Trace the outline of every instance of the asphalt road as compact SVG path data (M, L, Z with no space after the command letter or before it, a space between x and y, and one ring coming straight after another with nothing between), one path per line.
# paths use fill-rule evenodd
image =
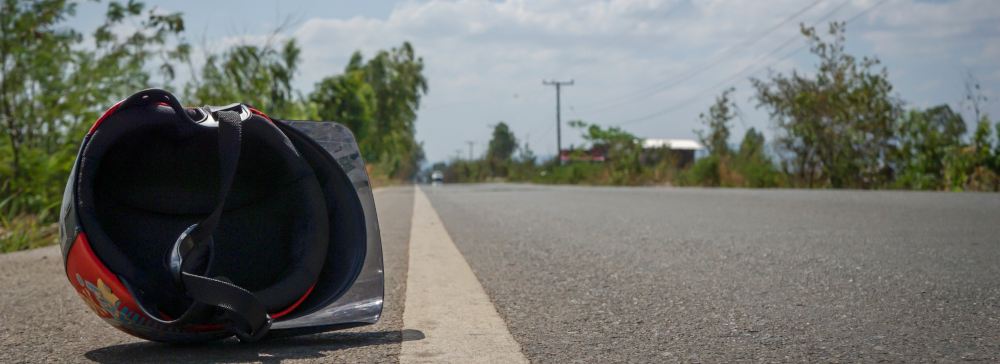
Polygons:
M534 363L787 362L1000 362L1000 194L906 192L564 187L501 185L424 187L451 235L529 359Z
M532 363L795 362L999 362L1000 352L1000 194L898 192L566 187L518 185L450 185L422 187L524 354ZM397 362L400 354L413 192L407 187L377 190L376 197L385 253L386 311L380 324L346 331L246 345L230 341L200 346L179 346L140 342L110 327L87 310L66 282L57 247L0 255L0 362L82 362L121 363L141 362L264 363L332 362Z

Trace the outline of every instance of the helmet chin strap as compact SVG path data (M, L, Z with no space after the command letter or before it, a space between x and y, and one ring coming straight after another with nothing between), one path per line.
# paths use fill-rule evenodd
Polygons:
M272 322L263 305L253 293L237 286L224 277L209 278L213 253L213 243L212 234L218 226L228 193L235 176L241 150L242 122L240 115L236 111L222 110L213 113L218 121L220 169L221 182L219 201L214 211L206 219L188 228L178 237L167 258L169 267L176 283L195 303L177 320L160 322L176 325L195 320L207 314L204 310L215 311L212 320L230 329L241 341L256 341L265 335Z

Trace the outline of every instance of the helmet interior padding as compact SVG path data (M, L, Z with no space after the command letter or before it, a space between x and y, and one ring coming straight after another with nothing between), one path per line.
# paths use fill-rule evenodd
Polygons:
M168 315L179 315L190 304L177 287L164 260L179 235L190 226L205 219L217 205L220 192L220 173L217 129L183 120L169 107L153 104L120 110L108 117L92 136L81 156L78 192L81 224L97 256L115 273L143 292L152 292L158 310ZM222 276L257 295L268 312L280 311L292 305L313 287L323 267L330 241L330 220L325 195L313 169L271 121L254 114L242 123L242 149L235 177L225 203L220 224L213 234L214 250L207 277Z

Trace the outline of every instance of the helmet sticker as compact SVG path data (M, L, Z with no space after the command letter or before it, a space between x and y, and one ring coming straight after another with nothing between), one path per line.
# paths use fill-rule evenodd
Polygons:
M216 325L208 326L199 326L181 329L165 326L144 315L122 284L98 259L94 254L84 234L79 234L69 255L67 266L67 274L76 279L70 281L86 305L107 323L122 331L148 340L178 342L212 340L232 336L229 332Z

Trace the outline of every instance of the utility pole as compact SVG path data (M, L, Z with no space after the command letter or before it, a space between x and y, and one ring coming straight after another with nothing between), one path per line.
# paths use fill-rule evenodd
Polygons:
M574 82L573 80L566 82L562 82L553 80L551 81L547 81L543 80L543 85L551 86L555 86L556 92L557 103L556 107L557 135L557 164L561 166L561 128L560 113L561 109L560 104L560 90L561 86L572 86Z
M467 141L465 142L469 144L469 160L472 161L473 159L473 146L475 142L473 141Z

